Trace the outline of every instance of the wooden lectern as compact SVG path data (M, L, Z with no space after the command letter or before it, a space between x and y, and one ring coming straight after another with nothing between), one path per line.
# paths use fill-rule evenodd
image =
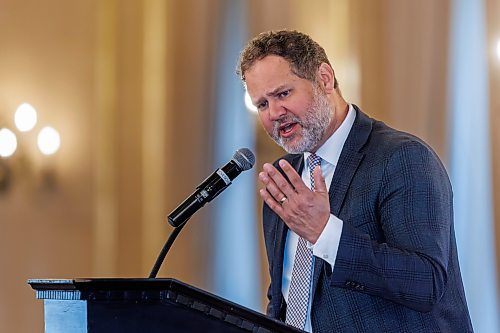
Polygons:
M162 332L184 332L223 333L252 332L256 333L283 332L303 332L262 314L173 279L73 279L69 280L29 280L28 282L36 292L36 298L44 300L45 333L81 333L85 332L98 333L107 333L118 332L122 333L141 332L149 333Z

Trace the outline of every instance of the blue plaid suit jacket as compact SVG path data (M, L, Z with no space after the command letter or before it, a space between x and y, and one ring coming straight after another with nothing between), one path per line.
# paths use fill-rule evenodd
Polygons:
M390 128L383 123L370 118L356 107L356 119L344 146L329 190L331 213L343 220L344 224L337 256L333 271L328 263L319 258L315 258L313 282L311 319L314 332L444 332L459 333L473 331L468 311L460 273L453 224L452 191L445 169L432 149L416 137ZM284 320L286 305L281 292L284 250L287 228L283 221L264 203L263 214L264 234L271 279L268 295L269 301L267 312L271 317ZM300 172L303 167L303 154L283 156Z

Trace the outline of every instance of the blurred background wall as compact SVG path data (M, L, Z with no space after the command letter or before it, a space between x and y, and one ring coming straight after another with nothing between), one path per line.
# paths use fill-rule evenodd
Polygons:
M250 37L269 29L293 28L308 33L326 49L347 100L360 106L365 112L397 128L419 135L435 149L451 173L452 124L450 73L461 69L451 66L452 14L461 1L341 0L253 0L169 0L71 0L0 0L0 128L10 128L17 136L17 151L10 157L0 158L0 332L43 332L43 307L25 281L30 278L120 277L146 277L171 229L163 218L212 171L230 159L235 150L221 147L219 133L236 128L248 135L230 137L235 147L249 146L257 155L256 171L243 173L221 197L220 208L215 200L187 224L168 256L158 277L173 277L263 311L269 278L261 234L259 188L256 175L262 164L283 154L263 132L255 116L243 107L243 91L236 77L220 74L236 68L238 50ZM495 129L500 126L500 54L495 53L500 36L499 3L494 0L483 0L482 4L487 72L487 152L491 155L488 196L492 210L489 233L493 240L500 238L500 135ZM253 223L245 225L241 256L255 267L250 282L230 274L239 268L221 266L214 256L234 234L223 233L217 224L224 199L236 196L251 207ZM43 156L36 147L37 132L44 126L52 126L60 133L61 147L54 155ZM38 111L38 122L33 130L21 133L14 125L14 113L20 104L29 103ZM494 259L484 264L491 269L494 283L487 291L498 299L495 276L500 250L499 242L491 242L488 255ZM256 288L255 299L241 299L231 294L235 288ZM228 108L246 115L223 125L218 120L231 116L220 112L221 106ZM249 190L238 192L239 183L251 184ZM469 299L477 291L467 289ZM250 251L258 260L247 257Z

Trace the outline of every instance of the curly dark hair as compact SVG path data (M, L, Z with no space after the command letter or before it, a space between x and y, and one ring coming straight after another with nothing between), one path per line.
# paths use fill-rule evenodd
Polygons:
M256 61L260 60L269 55L274 55L282 57L288 61L294 74L304 79L314 82L316 81L316 74L321 63L326 63L331 66L325 51L322 47L309 36L303 33L293 30L280 30L278 31L270 31L262 33L251 40L241 52L237 70L237 74L245 83L245 72L253 66ZM337 88L338 84L335 77L334 87Z

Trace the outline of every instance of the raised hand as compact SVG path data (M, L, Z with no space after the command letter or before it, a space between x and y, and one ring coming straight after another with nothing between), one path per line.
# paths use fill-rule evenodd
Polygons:
M277 213L290 229L303 238L314 244L317 240L324 228L330 216L330 212L329 197L327 187L319 166L314 169L313 175L315 183L315 191L312 191L306 186L301 177L289 163L285 160L280 160L279 164L282 169L288 178L290 182L272 165L268 163L264 164L263 171L259 174L259 178L265 186L260 192L261 197L272 210Z

